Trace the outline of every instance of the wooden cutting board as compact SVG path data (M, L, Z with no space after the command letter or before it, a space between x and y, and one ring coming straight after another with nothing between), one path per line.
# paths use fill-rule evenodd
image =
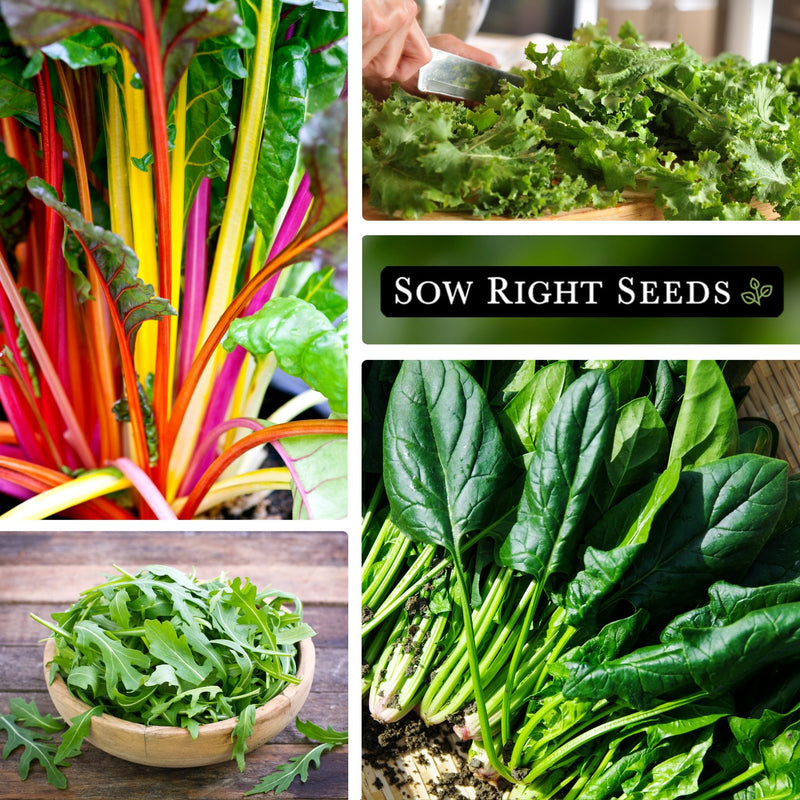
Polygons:
M633 220L644 221L665 220L662 211L649 199L634 198L612 207L599 209L591 208L583 208L560 213L529 218L530 221L601 221L620 220L629 221ZM467 212L434 212L422 216L418 219L435 221L458 220L477 220L477 218ZM368 195L364 196L362 213L365 220L378 220L403 219L398 216L393 217L385 214L370 204ZM778 219L778 216L769 204L753 202L752 206L756 208L768 219ZM497 220L510 219L505 217L493 216L489 219Z

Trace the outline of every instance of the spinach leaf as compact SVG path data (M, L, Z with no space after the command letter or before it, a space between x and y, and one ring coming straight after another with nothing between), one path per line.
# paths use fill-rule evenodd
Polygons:
M700 466L736 452L738 443L738 424L735 405L721 369L711 360L689 361L687 366L686 387L675 426L669 458L680 459L685 467Z
M653 403L647 397L639 397L625 404L619 411L611 450L604 464L605 468L595 490L596 501L601 510L605 511L612 505L623 490L646 481L666 463L669 446L669 436L666 426Z
M537 439L548 415L569 384L575 379L573 370L568 362L562 361L547 365L536 371L530 380L522 387L517 392L505 406L504 413L512 423L522 445L526 452L533 452Z
M658 619L663 621L678 612L694 599L702 602L708 585L716 579L740 579L750 567L772 533L785 504L788 466L785 462L752 454L742 454L719 460L682 474L676 489L661 509L652 524L648 540L622 578L614 599L624 599L635 607L645 607Z
M570 574L579 543L581 518L587 505L595 478L610 443L614 422L615 401L606 372L597 370L586 373L570 385L547 418L530 465L516 521L499 550L499 560L505 565L533 576L542 586L557 573Z
M498 515L498 500L517 477L499 428L481 388L465 367L455 362L408 361L403 364L390 396L384 430L384 478L393 521L408 535L418 541L440 545L451 551L460 548L464 537L487 526Z

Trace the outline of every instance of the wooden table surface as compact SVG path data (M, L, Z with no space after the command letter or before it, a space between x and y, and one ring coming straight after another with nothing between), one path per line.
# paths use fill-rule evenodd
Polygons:
M261 589L273 586L296 594L303 601L305 620L315 629L316 669L310 696L299 716L338 730L347 730L347 542L345 533L224 531L182 532L46 532L0 532L0 712L7 713L12 696L36 701L40 710L55 713L45 686L42 667L44 628L29 617L32 612L48 620L52 612L66 609L77 599L79 592L98 583L113 572L114 563L130 571L156 563L196 572L200 579L211 579L223 572L229 577L248 577ZM247 755L245 772L240 773L235 762L200 768L174 770L143 767L114 758L85 743L82 754L65 769L69 787L64 792L48 784L43 769L35 762L26 781L18 776L19 751L0 761L0 798L120 799L221 800L240 798L276 765L308 750L312 745L291 726L271 742ZM320 769L311 769L306 784L296 780L282 797L304 800L336 800L347 797L347 747L323 754ZM5 745L6 735L0 730L0 749Z

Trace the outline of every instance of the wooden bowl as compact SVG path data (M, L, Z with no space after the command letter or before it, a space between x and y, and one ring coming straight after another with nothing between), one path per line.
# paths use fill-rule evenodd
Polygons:
M91 719L90 731L87 738L97 748L124 760L148 766L176 768L194 767L225 762L232 758L233 744L231 737L237 718L201 725L197 739L193 739L186 728L132 723L105 713ZM311 687L315 666L315 651L311 638L300 641L297 674L301 683L290 685L279 695L270 700L256 711L254 731L245 744L248 753L274 737L294 719L307 698ZM48 683L48 691L58 712L67 721L91 708L71 694L62 676L58 673L52 683ZM55 652L55 643L51 637L45 644L44 667L45 681L49 682L49 668Z

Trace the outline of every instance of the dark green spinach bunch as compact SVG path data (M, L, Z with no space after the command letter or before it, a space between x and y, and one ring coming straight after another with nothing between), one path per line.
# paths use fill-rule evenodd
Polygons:
M260 591L247 578L217 579L203 582L172 567L152 565L133 575L118 568L120 575L82 593L80 600L65 612L53 614L54 624L34 617L53 632L55 650L50 674L60 673L73 695L88 705L125 720L150 725L182 726L196 737L200 725L236 717L234 756L243 769L245 741L253 729L256 709L297 681L296 673L296 644L315 633L302 619L302 603L295 596L275 590Z
M395 718L417 706L425 722L439 722L460 710L456 733L470 740L484 773L516 784L515 798L570 800L610 800L621 797L708 800L742 786L741 800L768 786L795 792L800 765L790 744L800 718L800 687L792 675L800 661L800 638L796 635L800 601L800 481L788 479L788 463L776 457L776 431L769 421L738 418L742 364L707 361L630 361L574 362L405 362L399 371L386 410L383 440L387 517L371 508L365 524L365 595L372 603L363 625L371 710L379 719Z
M630 24L625 24L615 40L602 25L583 27L564 49L525 50L531 66L523 71L525 86L508 86L473 109L447 101L414 98L398 90L382 104L365 95L363 136L366 179L373 203L384 212L412 217L437 210L458 210L480 216L498 215L519 217L561 212L583 206L606 207L626 198L650 197L670 219L743 219L763 217L752 201L768 204L783 218L795 218L800 200L800 103L796 89L797 62L782 69L775 63L755 65L728 53L707 63L682 40L666 49L649 46Z

